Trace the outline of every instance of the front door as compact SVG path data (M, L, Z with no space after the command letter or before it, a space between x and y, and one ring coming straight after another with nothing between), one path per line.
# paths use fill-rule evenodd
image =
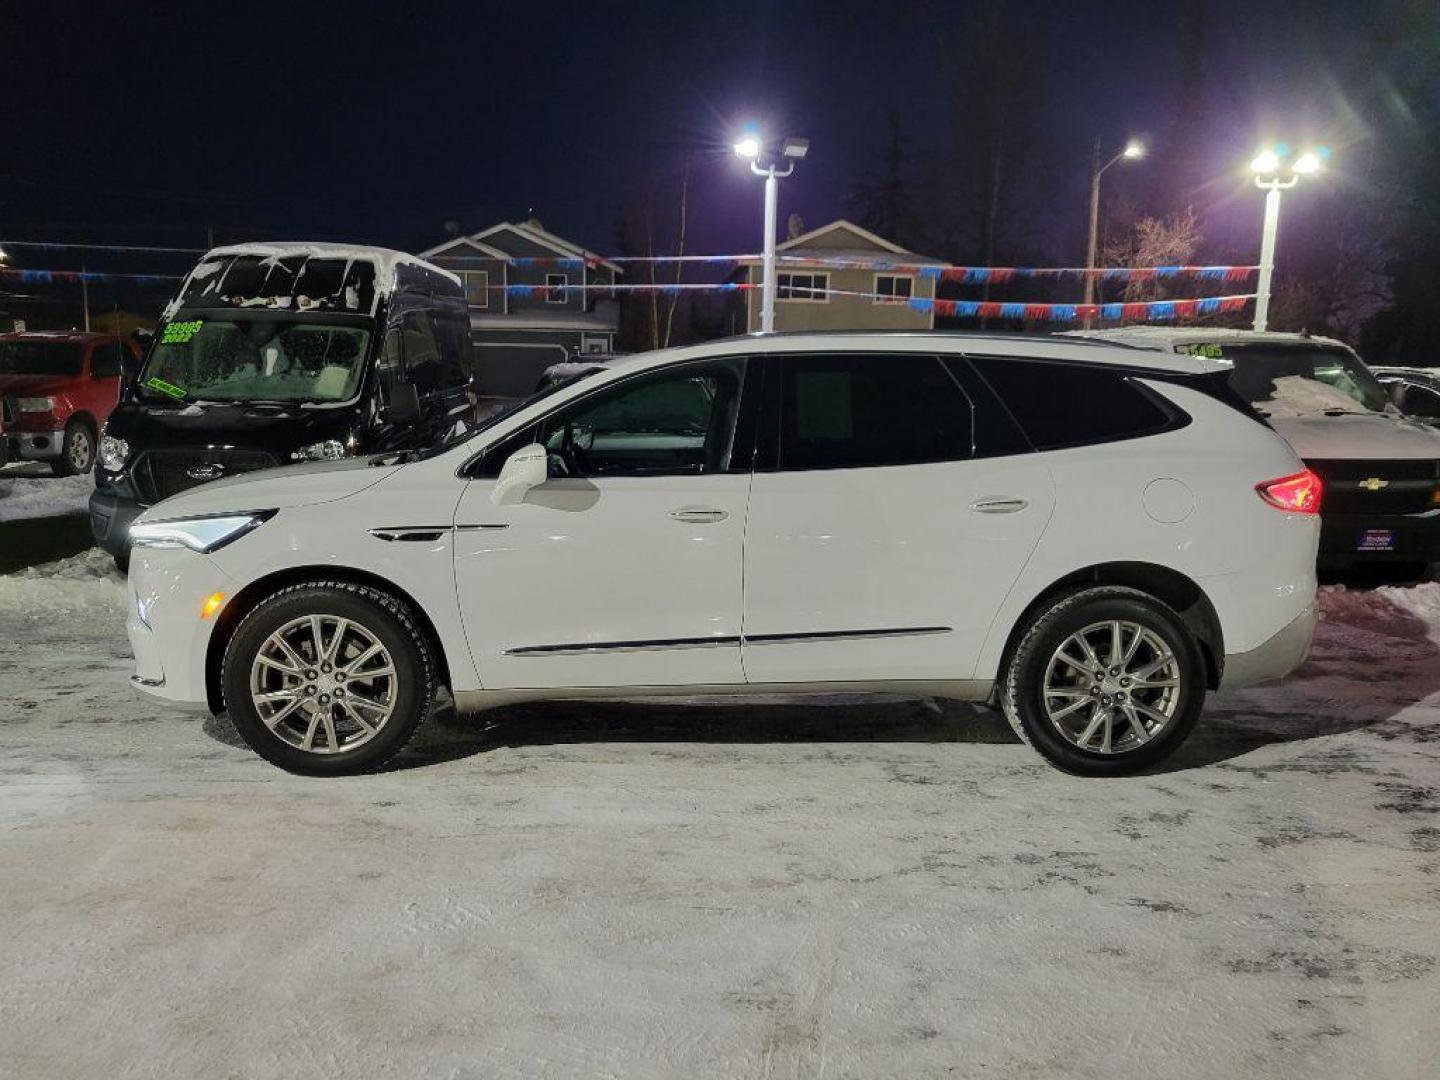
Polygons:
M743 680L740 658L743 549L754 428L740 420L754 405L744 391L746 361L726 359L676 365L603 386L501 444L466 487L455 518L457 588L467 635L485 689L738 683ZM550 478L517 506L497 507L490 498L502 456L531 441L541 441L549 452Z
M750 683L873 680L963 680L971 678L990 623L1040 538L1053 504L1051 476L1034 454L977 455L976 434L991 428L941 361L930 354L848 354L776 356L776 377L767 378L767 404L775 422L765 424L752 492L745 567L744 668Z

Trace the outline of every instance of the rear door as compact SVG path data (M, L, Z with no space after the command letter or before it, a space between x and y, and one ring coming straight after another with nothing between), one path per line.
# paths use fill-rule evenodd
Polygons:
M774 355L767 358L766 394L745 550L744 667L750 683L970 679L991 621L1045 528L1053 502L1050 476L990 398L976 402L937 355L837 353Z

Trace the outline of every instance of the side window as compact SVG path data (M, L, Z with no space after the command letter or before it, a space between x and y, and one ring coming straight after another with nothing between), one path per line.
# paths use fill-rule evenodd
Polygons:
M838 354L784 357L781 364L778 468L788 470L877 467L966 459L973 453L973 412L969 399L935 356L919 354Z
M90 369L92 378L112 378L121 376L123 372L123 360L120 346L112 343L96 345L91 354Z
M1404 393L1402 410L1410 415L1427 419L1440 419L1440 393L1428 388L1414 384L1407 384Z
M624 475L639 476L700 474L726 471L731 464L744 370L742 359L692 364L631 380L582 400L543 422L543 442L549 452L552 475L594 477Z
M1174 416L1131 379L1126 371L1098 366L1014 358L970 357L972 363L1009 410L1038 451L1118 440L1158 432L1172 425Z
M453 340L442 340L446 335L437 334L437 315L429 309L406 312L401 323L404 341L405 367L408 381L421 393L428 393L461 385L465 380L457 345Z

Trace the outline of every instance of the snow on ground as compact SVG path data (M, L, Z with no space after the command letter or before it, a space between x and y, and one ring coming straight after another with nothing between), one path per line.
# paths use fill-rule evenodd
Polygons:
M529 705L464 719L440 709L396 770L375 776L321 782L281 774L241 747L227 722L168 713L128 692L122 582L102 561L83 556L0 581L0 927L0 1075L49 1078L163 1075L274 1077L933 1077L1433 1077L1440 1045L1440 586L1323 593L1324 620L1308 665L1283 685L1214 697L1193 739L1170 766L1144 777L1099 782L1061 775L1014 741L998 716L947 702L847 702L829 705ZM64 592L73 614L58 614L37 584Z
M47 464L31 462L14 462L0 469L0 522L11 520L87 512L88 499L94 488L93 477L87 474L60 478L53 476Z

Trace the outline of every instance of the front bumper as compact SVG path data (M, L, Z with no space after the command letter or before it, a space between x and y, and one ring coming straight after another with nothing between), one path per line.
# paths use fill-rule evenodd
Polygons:
M169 705L192 711L207 711L206 660L216 617L205 618L200 614L206 598L217 591L233 598L239 586L207 556L181 548L139 547L134 550L129 573L129 610L126 629L135 658L135 672L130 683L138 690Z
M123 556L130 547L129 530L135 519L147 508L132 498L113 492L97 490L90 496L88 505L92 534L98 547L115 556Z
M56 430L51 430L47 427L36 430L18 430L13 426L7 426L3 435L6 445L7 456L9 460L46 460L59 456L64 447L64 426L62 425Z
M1260 645L1246 652L1226 655L1220 686L1222 690L1236 689L1282 678L1300 665L1307 655L1318 620L1318 607L1312 602L1286 626Z
M1321 514L1319 561L1322 567L1348 566L1378 562L1404 562L1427 563L1440 562L1440 508L1415 514L1387 515Z

